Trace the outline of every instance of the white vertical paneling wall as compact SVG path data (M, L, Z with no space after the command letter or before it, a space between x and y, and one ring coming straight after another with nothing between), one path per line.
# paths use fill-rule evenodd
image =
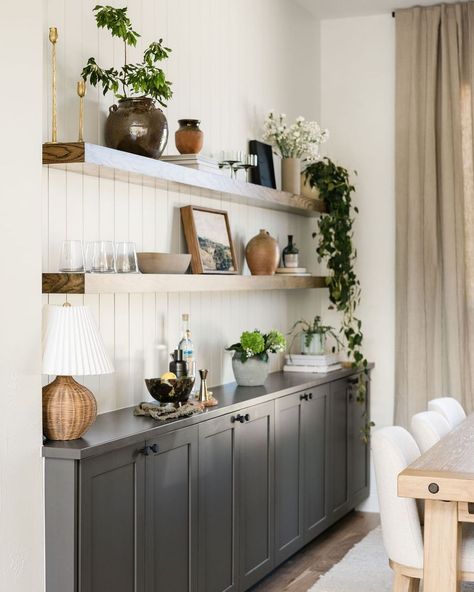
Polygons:
M192 117L201 119L205 138L204 154L218 156L222 149L245 149L248 139L258 138L263 116L272 107L293 116L318 117L318 102L319 26L308 14L289 0L198 0L134 0L111 3L116 6L127 5L134 27L142 34L137 47L129 51L129 61L137 60L147 43L162 37L173 53L164 67L175 92L166 111L171 133L166 153L175 154L174 133L179 118ZM317 309L318 293L305 294L281 292L105 295L67 298L73 303L87 303L95 313L104 339L115 362L115 375L85 379L97 395L100 413L133 404L147 397L142 378L159 375L167 369L169 354L179 340L181 314L189 311L199 367L209 368L211 385L233 380L230 357L223 348L238 339L242 330L257 328L286 330L308 307ZM315 269L310 235L315 223L305 218L206 197L206 192L158 181L154 187L116 179L88 177L80 173L44 168L43 195L43 270L57 271L60 245L63 239L134 241L138 250L185 252L186 248L180 224L179 207L190 204L227 209L241 267L248 273L243 260L243 245L262 228L266 228L284 246L290 232L302 247L302 261ZM83 64L92 55L104 66L121 65L122 46L105 31L98 32L91 12L97 1L45 0L45 40L48 26L55 25L59 28L58 61L59 96L58 101L59 140L72 141L77 138L78 106L75 88ZM112 97L87 88L85 140L103 144L103 126ZM50 137L50 70L45 59L44 80L45 84L44 141ZM272 357L272 370L280 368L281 359ZM64 297L50 296L49 303L63 303Z

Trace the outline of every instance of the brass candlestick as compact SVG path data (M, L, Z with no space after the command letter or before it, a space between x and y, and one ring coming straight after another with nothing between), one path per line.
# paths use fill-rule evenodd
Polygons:
M56 79L56 45L58 38L58 32L56 27L49 27L49 40L52 45L52 139L52 143L57 143L57 109L56 94L57 90Z
M218 401L213 397L213 393L208 390L207 383L208 369L200 369L199 372L201 380L201 383L198 398L199 402L203 404L205 407L209 407L217 405Z
M81 79L77 83L77 93L80 98L79 115L79 128L78 141L83 143L84 139L84 98L86 94L86 85L85 81Z

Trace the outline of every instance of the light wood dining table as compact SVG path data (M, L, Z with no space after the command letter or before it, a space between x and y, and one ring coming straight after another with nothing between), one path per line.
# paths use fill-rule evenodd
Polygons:
M425 500L424 523L424 549L423 588L424 592L459 592L462 578L460 562L462 527L462 522L474 522L474 514L469 513L470 503L474 502L474 412L449 434L398 475L398 496Z

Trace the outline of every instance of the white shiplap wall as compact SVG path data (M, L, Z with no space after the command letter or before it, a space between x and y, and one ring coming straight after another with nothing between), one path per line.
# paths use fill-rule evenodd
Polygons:
M217 155L221 149L245 149L248 139L259 137L259 129L266 111L273 107L293 116L317 117L319 25L289 0L131 0L127 3L134 27L142 34L138 47L129 54L130 61L138 58L145 45L161 36L174 53L165 67L175 93L166 111L171 133L166 153L176 153L173 134L180 117L200 117L205 135L204 154ZM83 381L96 392L100 412L131 405L147 397L142 377L160 375L167 367L168 355L179 339L181 313L189 311L199 366L209 368L211 385L233 380L230 358L223 347L238 339L242 330L256 327L266 330L274 327L284 330L309 307L312 313L319 303L316 291L305 294L274 292L191 294L187 293L78 296L67 298L73 304L84 303L92 307L116 367L115 375L88 378ZM302 250L303 262L315 269L310 236L315 223L305 218L205 197L205 192L158 182L154 187L77 173L44 168L43 185L43 270L57 271L60 244L63 239L134 241L138 250L186 252L179 217L179 206L195 204L228 210L241 267L245 243L264 227L284 246L288 232L294 234ZM47 29L51 24L59 28L58 61L58 83L59 139L65 141L77 139L78 106L75 88L82 66L92 54L102 65L121 64L122 46L104 31L98 32L91 12L96 1L45 0L45 52L48 48ZM87 94L85 140L103 144L103 126L112 98L90 87ZM44 82L44 141L50 137L50 71L45 59ZM62 303L65 298L51 295L49 303ZM278 369L282 360L273 357L272 369ZM111 4L124 6L125 1Z

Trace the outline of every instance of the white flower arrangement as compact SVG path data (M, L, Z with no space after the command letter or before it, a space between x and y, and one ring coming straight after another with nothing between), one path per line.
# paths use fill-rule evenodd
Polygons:
M288 126L286 122L286 117L285 113L277 115L272 109L268 114L264 122L263 140L271 144L282 158L303 158L309 162L315 162L320 159L319 150L320 144L326 142L329 137L329 131L326 129L322 129L316 121L306 121L304 117L298 117L294 123Z

